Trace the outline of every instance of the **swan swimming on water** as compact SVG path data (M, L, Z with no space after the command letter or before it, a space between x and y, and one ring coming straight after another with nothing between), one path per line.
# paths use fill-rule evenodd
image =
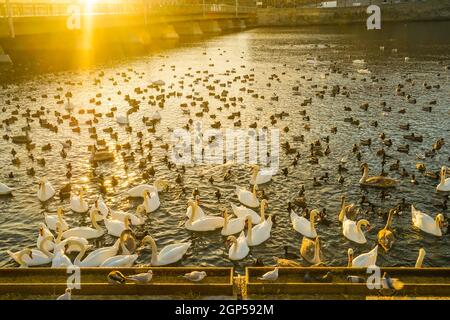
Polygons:
M153 266L161 266L171 264L176 262L182 259L191 245L191 242L173 244L165 246L158 254L157 246L155 240L151 236L147 235L142 241L142 244L150 243L152 249L151 264Z
M255 211L244 206L240 206L238 207L233 204L231 204L234 214L239 218L245 218L250 215L252 218L252 222L253 224L257 224L261 223L265 213L265 209L268 207L268 203L266 199L262 199L260 205L260 214L256 213Z
M245 206L254 208L259 206L259 201L256 195L257 188L257 184L254 184L253 189L253 191L251 192L243 188L237 187L236 188L236 193L240 202L245 205Z
M264 242L269 239L273 223L272 222L272 217L270 216L266 220L263 216L262 222L252 227L252 220L251 216L247 216L247 229L248 229L246 238L248 246L256 246Z
M191 215L185 224L186 229L193 231L211 231L220 228L224 227L224 218L220 217L205 215L200 218L196 218L197 209L192 211ZM192 206L195 205L193 200L189 201L191 207Z
M87 240L101 237L104 233L104 231L97 223L96 217L95 217L99 212L99 211L95 209L95 210L91 211L90 216L91 223L94 228L90 227L77 227L67 230L63 232L62 237L65 239L73 236L87 239Z
M350 247L348 250L348 253L349 267L363 268L367 268L370 266L374 266L376 265L378 250L378 245L377 245L370 251L366 253L360 255L355 258L353 258L353 251Z
M232 218L228 215L228 211L226 208L224 211L224 224L221 233L224 236L228 236L234 234L239 233L244 229L245 225L245 218L242 217Z
M50 215L46 213L44 215L45 222L49 230L56 230L58 221L61 225L61 229L62 227L63 231L67 230L69 228L68 223L64 220L63 215L63 211L62 207L58 207L56 215Z
M83 189L78 192L78 195L71 195L70 202L70 206L71 210L77 213L86 213L89 209L89 207L87 203L84 199L84 191Z
M413 225L423 231L430 234L437 236L442 236L442 231L441 229L444 221L444 217L441 213L437 214L436 218L434 219L430 216L418 210L412 205L411 207L412 219Z
M55 191L53 187L49 181L44 177L40 180L39 184L39 188L37 194L38 198L41 202L45 202L52 198L55 194Z
M11 194L14 189L11 188L4 184L0 182L0 195L7 195Z
M293 210L291 210L290 217L292 225L295 231L299 232L300 233L304 236L311 238L316 238L317 234L314 223L315 217L320 213L316 210L312 210L310 213L310 218L309 220L302 216L297 215Z
M447 168L444 166L442 166L440 173L440 182L437 186L436 189L437 191L446 192L450 192L450 178L446 178L446 174Z
M254 165L253 167L252 165L252 176L250 180L250 183L253 185L257 185L264 184L270 182L272 178L272 174L268 173L265 173L260 171L260 167L258 165Z
M227 243L231 244L230 249L229 247L228 255L230 260L241 260L245 258L248 254L249 252L249 248L246 237L244 231L242 231L238 238L232 235L227 237Z

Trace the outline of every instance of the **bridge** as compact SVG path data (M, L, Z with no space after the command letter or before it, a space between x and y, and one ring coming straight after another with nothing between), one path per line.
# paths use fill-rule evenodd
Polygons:
M117 42L125 42L148 44L157 39L176 39L187 36L198 36L206 34L216 34L237 30L242 30L253 24L256 19L256 8L252 7L240 6L237 0L234 5L220 4L189 4L154 6L145 1L116 3L95 3L87 2L83 4L59 3L22 3L6 0L0 6L0 62L11 62L5 52L9 50L54 49L73 48L87 50L93 45L89 40L102 38Z

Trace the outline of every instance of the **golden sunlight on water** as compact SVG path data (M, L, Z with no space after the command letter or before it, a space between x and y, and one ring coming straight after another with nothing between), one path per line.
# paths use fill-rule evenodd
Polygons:
M91 206L100 194L112 211L134 213L142 200L127 198L126 190L143 183L153 183L156 177L170 181L170 190L160 193L161 208L147 215L144 225L132 227L139 239L148 233L157 240L158 246L190 241L191 247L178 265L226 266L236 265L239 272L259 258L265 264L272 265L275 257L285 257L285 245L290 253L286 256L306 265L299 252L302 236L293 229L287 209L288 201L297 203L301 185L305 187L304 199L309 209L326 209L328 223L317 223L324 263L331 266L344 266L347 262L347 249L351 247L358 254L371 250L377 242L377 232L385 226L388 210L404 200L423 211L448 215L448 209L441 208L446 196L435 192L438 180L427 177L416 170L416 162L423 162L429 171L438 172L441 165L449 165L449 85L448 78L449 44L440 37L428 39L418 33L414 47L404 41L402 25L384 37L369 39L352 29L258 29L211 38L191 40L174 47L147 54L113 56L118 48L103 48L97 59L87 56L82 58L82 69L65 69L63 65L55 72L34 72L45 68L44 64L29 67L29 72L4 73L1 77L6 85L0 93L1 120L18 118L7 127L3 121L2 136L24 135L23 128L29 124L34 149L30 151L6 138L0 139L0 181L15 189L12 197L0 197L0 266L17 266L5 252L36 246L38 223L43 222L45 213L56 213L58 205L64 208L64 218L71 227L90 225L89 215L71 212L69 199L58 196L60 190L70 182L73 192L84 188L86 200ZM231 203L239 205L235 192L236 186L251 188L249 169L242 165L231 167L231 177L225 181L225 173L202 175L207 166L168 166L165 144L170 142L173 129L185 127L189 119L201 121L205 129L219 122L222 129L254 126L281 129L281 144L289 142L291 153L281 149L280 169L270 183L260 186L268 198L267 213L273 215L274 223L269 240L252 248L246 258L237 262L229 260L225 239L219 232L191 232L184 227L187 201L196 187L200 193L200 205L206 213L218 216L226 207L231 212ZM450 255L448 234L438 239L412 228L409 205L393 220L396 242L388 253L379 250L378 264L382 266L413 266L420 248L425 247L427 254L424 264L428 266L448 266ZM348 202L359 203L363 198L374 205L375 211L358 216L369 220L372 228L366 232L367 244L357 244L344 238L338 218L341 197L346 193ZM400 186L383 194L379 190L361 188L358 182L361 176L360 165L367 162L373 175L381 172L381 148L388 154L383 171L401 181ZM39 179L44 176L53 184L58 195L42 204L36 197ZM89 146L95 144L114 153L114 160L93 166ZM441 137L447 143L434 156L418 160ZM414 173L419 185L411 185L411 176L403 177L395 167L397 158L410 175ZM116 238L109 234L91 242L97 247L112 245ZM413 105L395 92L399 84L418 103ZM152 116L157 110L162 118L154 127L147 125L143 118ZM316 148L318 164L310 158L310 144L320 140L321 148ZM139 252L138 264L150 263L150 249ZM128 127L117 123L116 118L131 109ZM75 107L71 113L64 109L66 92L72 92L71 102ZM403 136L412 133L423 137L423 143L405 140ZM353 144L358 144L361 162L352 150ZM431 113L422 110L435 100ZM366 202L361 205L363 213L372 207ZM165 86L151 86L157 80L164 80ZM410 131L403 131L398 125L410 124ZM348 172L338 172L338 165L344 165ZM58 127L57 133L52 132L47 124ZM408 143L409 153L400 151ZM392 147L383 142L389 139L393 142ZM324 154L327 144L330 149L329 155ZM210 111L204 110L206 100ZM340 93L332 92L337 85ZM444 30L441 25L432 30ZM383 131L385 140L378 138ZM275 116L283 112L289 116ZM229 116L238 111L240 116ZM365 60L359 64L353 60Z

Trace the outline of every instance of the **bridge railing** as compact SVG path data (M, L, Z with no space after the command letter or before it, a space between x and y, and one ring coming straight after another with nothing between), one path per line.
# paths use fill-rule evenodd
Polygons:
M79 10L82 15L109 15L132 14L144 14L147 10L147 14L152 15L164 14L166 15L189 14L197 14L201 13L206 14L224 13L235 14L251 14L257 12L255 7L236 6L223 4L197 4L153 6L149 6L146 11L144 4L134 3L124 3L116 4L100 3L89 5L79 5ZM52 16L60 16L69 15L69 10L70 6L78 6L69 4L59 3L10 3L8 8L5 2L0 5L0 17L7 17L10 9L12 17Z

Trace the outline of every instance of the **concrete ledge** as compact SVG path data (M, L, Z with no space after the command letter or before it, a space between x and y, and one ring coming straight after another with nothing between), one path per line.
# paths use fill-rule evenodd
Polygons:
M201 28L204 34L215 34L223 32L219 25L219 23L215 20L206 20L204 21L199 22Z

